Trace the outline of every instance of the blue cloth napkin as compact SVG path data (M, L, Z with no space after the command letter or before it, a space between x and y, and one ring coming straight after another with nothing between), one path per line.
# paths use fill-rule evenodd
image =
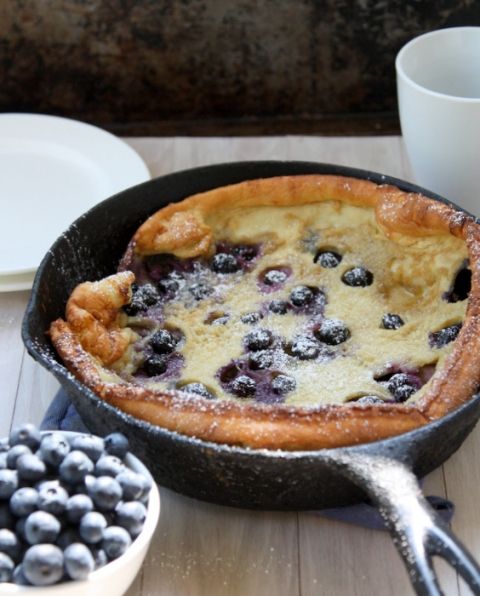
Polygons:
M89 432L69 398L64 391L60 390L54 398L47 411L41 424L41 430L58 430L84 432ZM377 509L367 503L362 503L357 505L321 510L314 513L330 519L352 524L372 529L387 530ZM426 496L429 503L446 522L449 523L454 513L454 503L443 498L435 496Z

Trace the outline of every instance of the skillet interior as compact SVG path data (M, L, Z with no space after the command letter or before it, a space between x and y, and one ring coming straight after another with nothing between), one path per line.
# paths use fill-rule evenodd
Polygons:
M164 176L125 191L99 204L80 218L57 240L40 265L23 324L23 339L30 354L57 377L67 391L88 427L95 433L102 435L118 429L129 436L135 453L146 463L159 483L191 496L214 502L242 507L273 509L308 509L348 504L362 499L364 494L330 467L324 451L291 453L247 450L204 442L167 431L131 417L105 403L72 377L59 361L46 335L50 322L63 314L66 301L73 288L81 281L99 279L115 271L117 263L134 231L147 216L166 204L209 189L253 178L313 173L352 176L395 185L406 191L420 192L436 200L445 201L441 197L408 183L378 174L345 167L303 162L246 162L205 167ZM463 407L441 420L401 436L379 442L344 449L343 451L395 457L411 466L421 476L437 467L457 449L480 415L480 395Z

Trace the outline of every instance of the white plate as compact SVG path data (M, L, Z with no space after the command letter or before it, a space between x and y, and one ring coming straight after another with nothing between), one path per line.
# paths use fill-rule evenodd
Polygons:
M122 190L150 179L148 168L138 154L124 142L106 131L78 121L53 116L26 114L0 114L0 290L16 283L24 286L14 289L25 289L27 273L33 274L43 256L55 240L77 217L100 201ZM13 277L17 278L20 273L24 278L6 280Z

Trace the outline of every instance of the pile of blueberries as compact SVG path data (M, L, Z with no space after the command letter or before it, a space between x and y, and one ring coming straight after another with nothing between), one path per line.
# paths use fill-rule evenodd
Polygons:
M12 431L9 438L0 441L0 582L11 582L22 585L45 586L65 581L86 579L89 573L122 555L141 531L147 514L146 508L151 487L150 479L128 468L125 461L129 448L127 437L117 432L103 438L80 433L71 438L57 431L42 433L32 424L25 424Z

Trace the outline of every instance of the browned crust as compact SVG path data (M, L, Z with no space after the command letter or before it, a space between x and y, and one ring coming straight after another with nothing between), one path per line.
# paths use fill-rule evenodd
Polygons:
M51 325L52 341L69 369L83 382L103 399L136 417L171 430L206 440L255 448L299 450L334 447L372 441L405 432L442 416L470 398L480 383L480 229L471 218L443 204L414 193L405 193L392 186L380 186L368 181L342 177L313 175L255 180L217 189L191 197L179 203L172 204L157 212L140 227L129 246L126 254L169 252L181 257L193 257L208 253L214 240L208 220L210 215L233 204L239 208L267 205L289 206L313 203L325 200L337 200L356 205L374 207L378 222L388 235L402 234L420 236L449 233L466 240L473 275L467 313L462 329L442 369L435 374L429 389L416 405L386 404L372 406L330 405L313 408L300 408L281 405L242 404L232 401L210 401L199 397L191 398L180 392L161 392L125 383L107 383L101 380L96 363L89 351L106 364L105 354L118 356L118 351L105 351L102 355L85 349L84 336L72 324L67 306L67 324L60 319ZM111 332L112 319L107 317L106 329ZM97 312L96 321L102 319L101 314Z

